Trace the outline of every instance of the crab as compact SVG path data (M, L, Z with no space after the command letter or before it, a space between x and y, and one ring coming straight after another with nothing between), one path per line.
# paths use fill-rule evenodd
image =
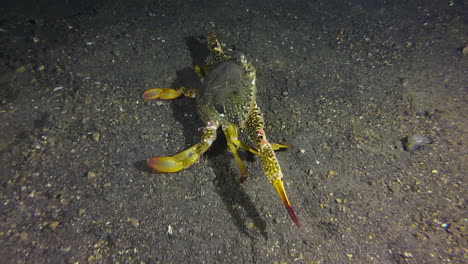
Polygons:
M184 96L196 99L197 112L206 125L202 130L201 141L189 148L172 156L160 157L154 157L147 159L148 166L157 172L166 173L176 172L189 167L197 161L202 154L206 152L216 139L217 129L221 127L226 137L227 145L235 160L241 175L239 181L244 182L247 178L247 171L243 162L239 156L238 149L250 152L260 157L264 173L275 189L282 201L289 215L297 227L301 226L285 191L282 179L283 175L274 151L283 148L290 148L290 146L268 142L264 129L264 117L256 102L256 70L252 63L243 54L237 53L230 54L224 52L219 41L215 35L209 35L203 40L210 54L201 66L195 65L194 68L202 83L201 89L197 90L193 88L182 86L175 89L165 88L155 88L145 91L142 95L143 100L151 100L158 99L169 100ZM238 139L238 130L246 131L253 144L253 148Z

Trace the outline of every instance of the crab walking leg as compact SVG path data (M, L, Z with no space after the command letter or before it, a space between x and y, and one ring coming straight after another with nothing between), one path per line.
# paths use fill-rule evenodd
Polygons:
M194 88L189 87L181 86L176 89L166 88L156 88L150 89L146 91L142 94L142 98L145 100L163 99L166 100L174 99L180 97L181 95L185 95L187 97L194 98L196 93Z
M273 150L277 150L285 148L287 149L291 149L295 147L290 145L286 145L275 143L270 143L273 149Z
M282 178L283 177L282 172L272 146L267 140L264 130L264 122L262 114L256 105L255 106L245 124L247 130L258 151L261 158L263 170L265 174L274 187L281 199L291 218L298 227L301 226L284 189Z
M157 171L167 173L176 172L189 167L198 160L199 156L206 152L216 138L216 131L219 126L219 123L215 121L210 121L206 123L206 127L203 130L201 142L171 157L154 157L147 160L148 166Z
M241 176L239 180L242 184L247 178L247 172L245 166L242 161L238 154L237 149L241 146L242 149L246 148L251 149L243 143L238 140L238 136L237 129L234 125L230 124L226 127L223 126L223 130L226 137L228 146L230 151L233 155L235 159L237 165L240 171L241 175Z

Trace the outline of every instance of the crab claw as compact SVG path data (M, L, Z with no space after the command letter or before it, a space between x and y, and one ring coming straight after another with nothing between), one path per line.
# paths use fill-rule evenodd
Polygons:
M178 161L172 157L155 157L147 159L147 163L149 167L159 172L169 173L171 172L175 172L179 171L183 169L182 162Z
M181 94L181 93L174 89L166 88L154 88L146 91L142 94L142 98L145 100L151 100L158 99L158 98L167 100L172 99L174 99L182 95Z
M198 160L200 154L198 152L200 148L199 143L171 157L157 157L149 158L147 161L148 166L153 169L159 172L167 173L176 172L181 170L190 166Z
M296 225L296 226L300 228L302 226L301 225L291 205L284 189L283 183L281 179L275 179L277 180L273 180L272 183L274 187L281 199L283 203L291 218Z

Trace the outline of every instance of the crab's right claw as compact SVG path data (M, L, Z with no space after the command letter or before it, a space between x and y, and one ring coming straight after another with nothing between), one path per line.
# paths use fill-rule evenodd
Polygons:
M166 100L174 99L182 95L183 94L174 89L166 88L154 88L146 91L142 94L142 98L145 100L163 99Z

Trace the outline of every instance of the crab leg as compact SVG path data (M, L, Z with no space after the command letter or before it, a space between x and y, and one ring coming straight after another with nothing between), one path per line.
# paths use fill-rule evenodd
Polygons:
M293 209L285 191L282 180L283 175L272 146L267 140L264 130L264 123L263 116L256 104L245 124L245 125L250 137L254 143L262 162L262 166L265 174L274 187L281 199L293 222L299 227L301 226L299 221ZM274 146L278 147L279 143Z
M223 130L225 134L227 140L227 144L231 153L232 153L234 157L241 174L239 181L242 183L247 179L247 172L245 167L241 159L238 154L237 150L240 146L240 148L245 150L254 151L254 150L250 148L250 147L238 140L238 135L237 128L233 124L229 124L227 127L223 127Z
M174 99L180 97L181 95L185 95L187 97L194 98L196 93L194 89L190 87L187 87L181 86L176 89L166 88L153 88L146 91L142 94L142 98L145 100L163 99L166 100Z
M208 121L205 128L203 129L202 138L201 142L171 157L157 157L149 158L147 161L148 166L157 171L167 173L176 172L189 167L198 160L199 156L206 152L216 138L216 131L219 126L219 123L215 121Z
M270 143L273 149L273 150L277 150L285 148L290 149L294 148L295 147L290 145L286 145L275 143Z

